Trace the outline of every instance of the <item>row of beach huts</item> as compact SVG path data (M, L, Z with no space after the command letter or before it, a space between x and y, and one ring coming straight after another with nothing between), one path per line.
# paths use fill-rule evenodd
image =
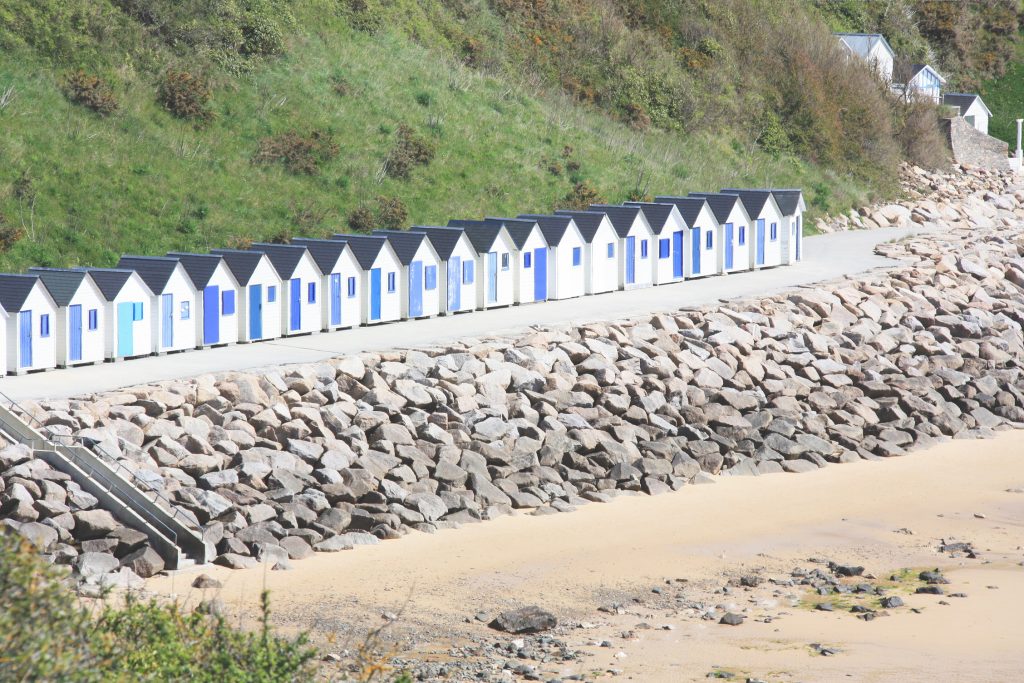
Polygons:
M171 252L164 256L123 256L116 268L30 268L25 274L0 274L0 321L7 332L0 337L0 365L5 373L14 374L397 321L659 285L706 276L789 264L801 260L803 198L800 190L727 189L720 192L658 197L654 201L591 206L585 211L559 210L552 214L450 221L447 227L417 226L401 231L377 231L370 235L339 234L330 239L294 238L290 244L255 243L247 249L216 249L208 254Z

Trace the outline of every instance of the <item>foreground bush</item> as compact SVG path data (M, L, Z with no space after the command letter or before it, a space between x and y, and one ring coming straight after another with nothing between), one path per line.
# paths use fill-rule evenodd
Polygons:
M13 535L0 532L0 681L68 680L86 683L113 681L246 681L261 682L306 680L312 677L315 651L307 646L305 638L285 639L272 634L268 624L269 606L266 592L262 597L263 620L259 629L253 633L233 628L220 616L182 610L179 606L129 600L121 607L107 606L90 613L63 584L59 572L37 557L29 546Z

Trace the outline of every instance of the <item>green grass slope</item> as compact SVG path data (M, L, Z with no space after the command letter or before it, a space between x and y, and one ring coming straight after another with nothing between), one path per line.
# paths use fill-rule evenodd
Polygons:
M1009 143L1011 152L1016 148L1016 118L1024 118L1024 42L1018 40L1015 58L1010 62L1004 75L989 80L983 83L980 90L983 99L993 114L989 122L989 134Z

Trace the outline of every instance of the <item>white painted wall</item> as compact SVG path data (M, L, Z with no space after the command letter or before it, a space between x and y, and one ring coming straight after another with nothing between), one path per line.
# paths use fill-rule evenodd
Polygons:
M69 366L103 361L105 348L105 330L106 302L101 292L90 276L86 275L68 305L58 310L58 317L57 333L58 337L57 362L60 366ZM81 305L82 329L81 359L77 361L70 361L70 308L75 305ZM90 311L94 311L97 322L96 329L89 329Z
M659 285L683 280L683 275L675 277L673 265L675 256L673 249L673 236L675 232L683 232L682 238L684 251L684 276L685 274L685 253L687 233L685 223L677 208L673 207L668 219L661 228L660 232L655 233L653 239L652 257L654 261L653 280L654 284ZM661 240L668 240L668 254L667 258L660 258Z
M9 366L8 345L8 338L10 335L10 317L2 307L0 307L0 324L3 324L4 333L0 335L0 376L8 375Z
M618 281L623 289L633 289L647 287L652 285L655 265L654 250L654 235L641 211L637 215L626 237L619 238L617 248ZM627 237L635 238L635 275L633 283L626 284L626 249Z
M618 272L619 238L609 220L604 217L592 240L585 251L585 266L587 270L587 294L593 294L614 291L620 288L620 283ZM612 256L608 255L608 246L612 244Z
M587 245L574 221L570 220L569 224L558 243L550 245L548 257L548 291L549 299L564 299L582 296L586 293L587 274L585 253ZM579 249L579 265L573 265L573 251Z
M398 320L402 318L402 289L401 285L403 266L391 246L386 241L382 247L370 269L362 272L362 283L364 295L364 324L373 324ZM378 267L381 271L381 316L379 320L370 320L371 270ZM389 275L393 276L394 288L389 291Z
M487 267L488 257L486 253L476 255L477 307L483 309L507 306L512 305L516 300L515 259L517 255L514 244L506 231L503 227L499 232L490 253L496 253L497 271L497 299L491 302L488 298L488 291L489 275Z
M892 81L894 62L893 57L879 40L872 50L868 61L873 65L883 79L887 82Z
M13 374L56 367L58 339L57 330L57 308L42 282L37 280L20 311L10 312L7 321L7 337L6 342L8 371ZM22 366L20 338L20 314L23 310L32 312L31 325L31 339L32 353L31 364ZM49 336L43 337L40 332L43 315L48 316L49 326Z
M151 333L156 352L165 352L196 348L197 342L195 318L198 312L196 304L196 291L183 266L177 263L162 292L154 293L151 306L154 313L151 317ZM171 345L164 346L164 294L171 294L170 312L172 329Z
M303 253L295 269L288 279L282 282L283 299L281 303L281 336L304 334L319 331L322 327L323 299L328 298L323 287L323 275L308 251ZM292 287L299 287L299 325L297 329L292 329ZM314 287L314 297L310 297L309 287L311 283Z
M988 134L989 120L989 115L978 99L975 99L967 111L960 114L981 133Z
M535 289L534 271L535 249L547 249L547 243L538 227L534 226L529 236L523 245L522 249L516 249L513 258L515 301L520 304L533 303L537 301ZM525 266L525 253L530 253L530 267Z

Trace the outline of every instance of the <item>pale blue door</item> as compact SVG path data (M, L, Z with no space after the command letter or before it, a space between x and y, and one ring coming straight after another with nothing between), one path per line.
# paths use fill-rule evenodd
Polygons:
M203 342L208 345L219 343L220 311L220 293L219 286L210 285L205 288L203 294Z
M370 310L369 319L372 321L377 321L381 319L381 301L382 291L381 269L375 268L370 271Z
M796 220L796 259L798 262L801 258L801 248L802 230L801 221L799 217Z
M167 348L173 346L173 332L174 324L173 320L174 312L173 294L163 294L161 298L162 300L162 347Z
M534 273L534 297L535 301L543 301L547 299L547 248L534 249L534 261L533 265Z
M724 255L726 269L732 269L734 264L733 226L733 223L725 223L725 240L724 245L725 257Z
M117 350L116 355L120 357L129 357L133 355L133 328L135 304L130 302L125 303L119 303L117 306Z
M298 277L290 280L290 327L291 331L296 331L301 329L301 302L302 298L301 281Z
M423 263L420 261L414 261L409 264L409 318L421 317L423 314Z
M78 361L82 360L82 309L81 305L71 305L69 308L69 332L68 345L69 361Z
M449 258L447 266L447 310L450 312L458 311L461 307L461 280L462 272L461 257L453 256Z
M765 219L758 219L756 225L756 261L757 265L763 265L765 262Z
M700 256L702 247L701 234L701 230L692 230L692 274L696 275L701 272L701 260Z
M341 300L341 277L340 273L332 273L330 277L330 324L335 326L340 325L342 321Z
M683 268L684 264L683 257L683 231L675 231L672 236L673 277L679 278L683 278Z
M497 256L497 252L491 252L487 254L488 302L493 303L497 302L498 298L498 279Z
M631 236L626 238L625 263L625 283L630 284L635 283L635 266L636 248L635 237Z
M249 340L257 340L263 337L262 331L263 315L262 285L251 285L249 288Z
M19 367L30 367L33 363L33 346L32 342L33 338L33 333L32 329L33 319L32 311L21 311L19 314L19 342L20 352Z

